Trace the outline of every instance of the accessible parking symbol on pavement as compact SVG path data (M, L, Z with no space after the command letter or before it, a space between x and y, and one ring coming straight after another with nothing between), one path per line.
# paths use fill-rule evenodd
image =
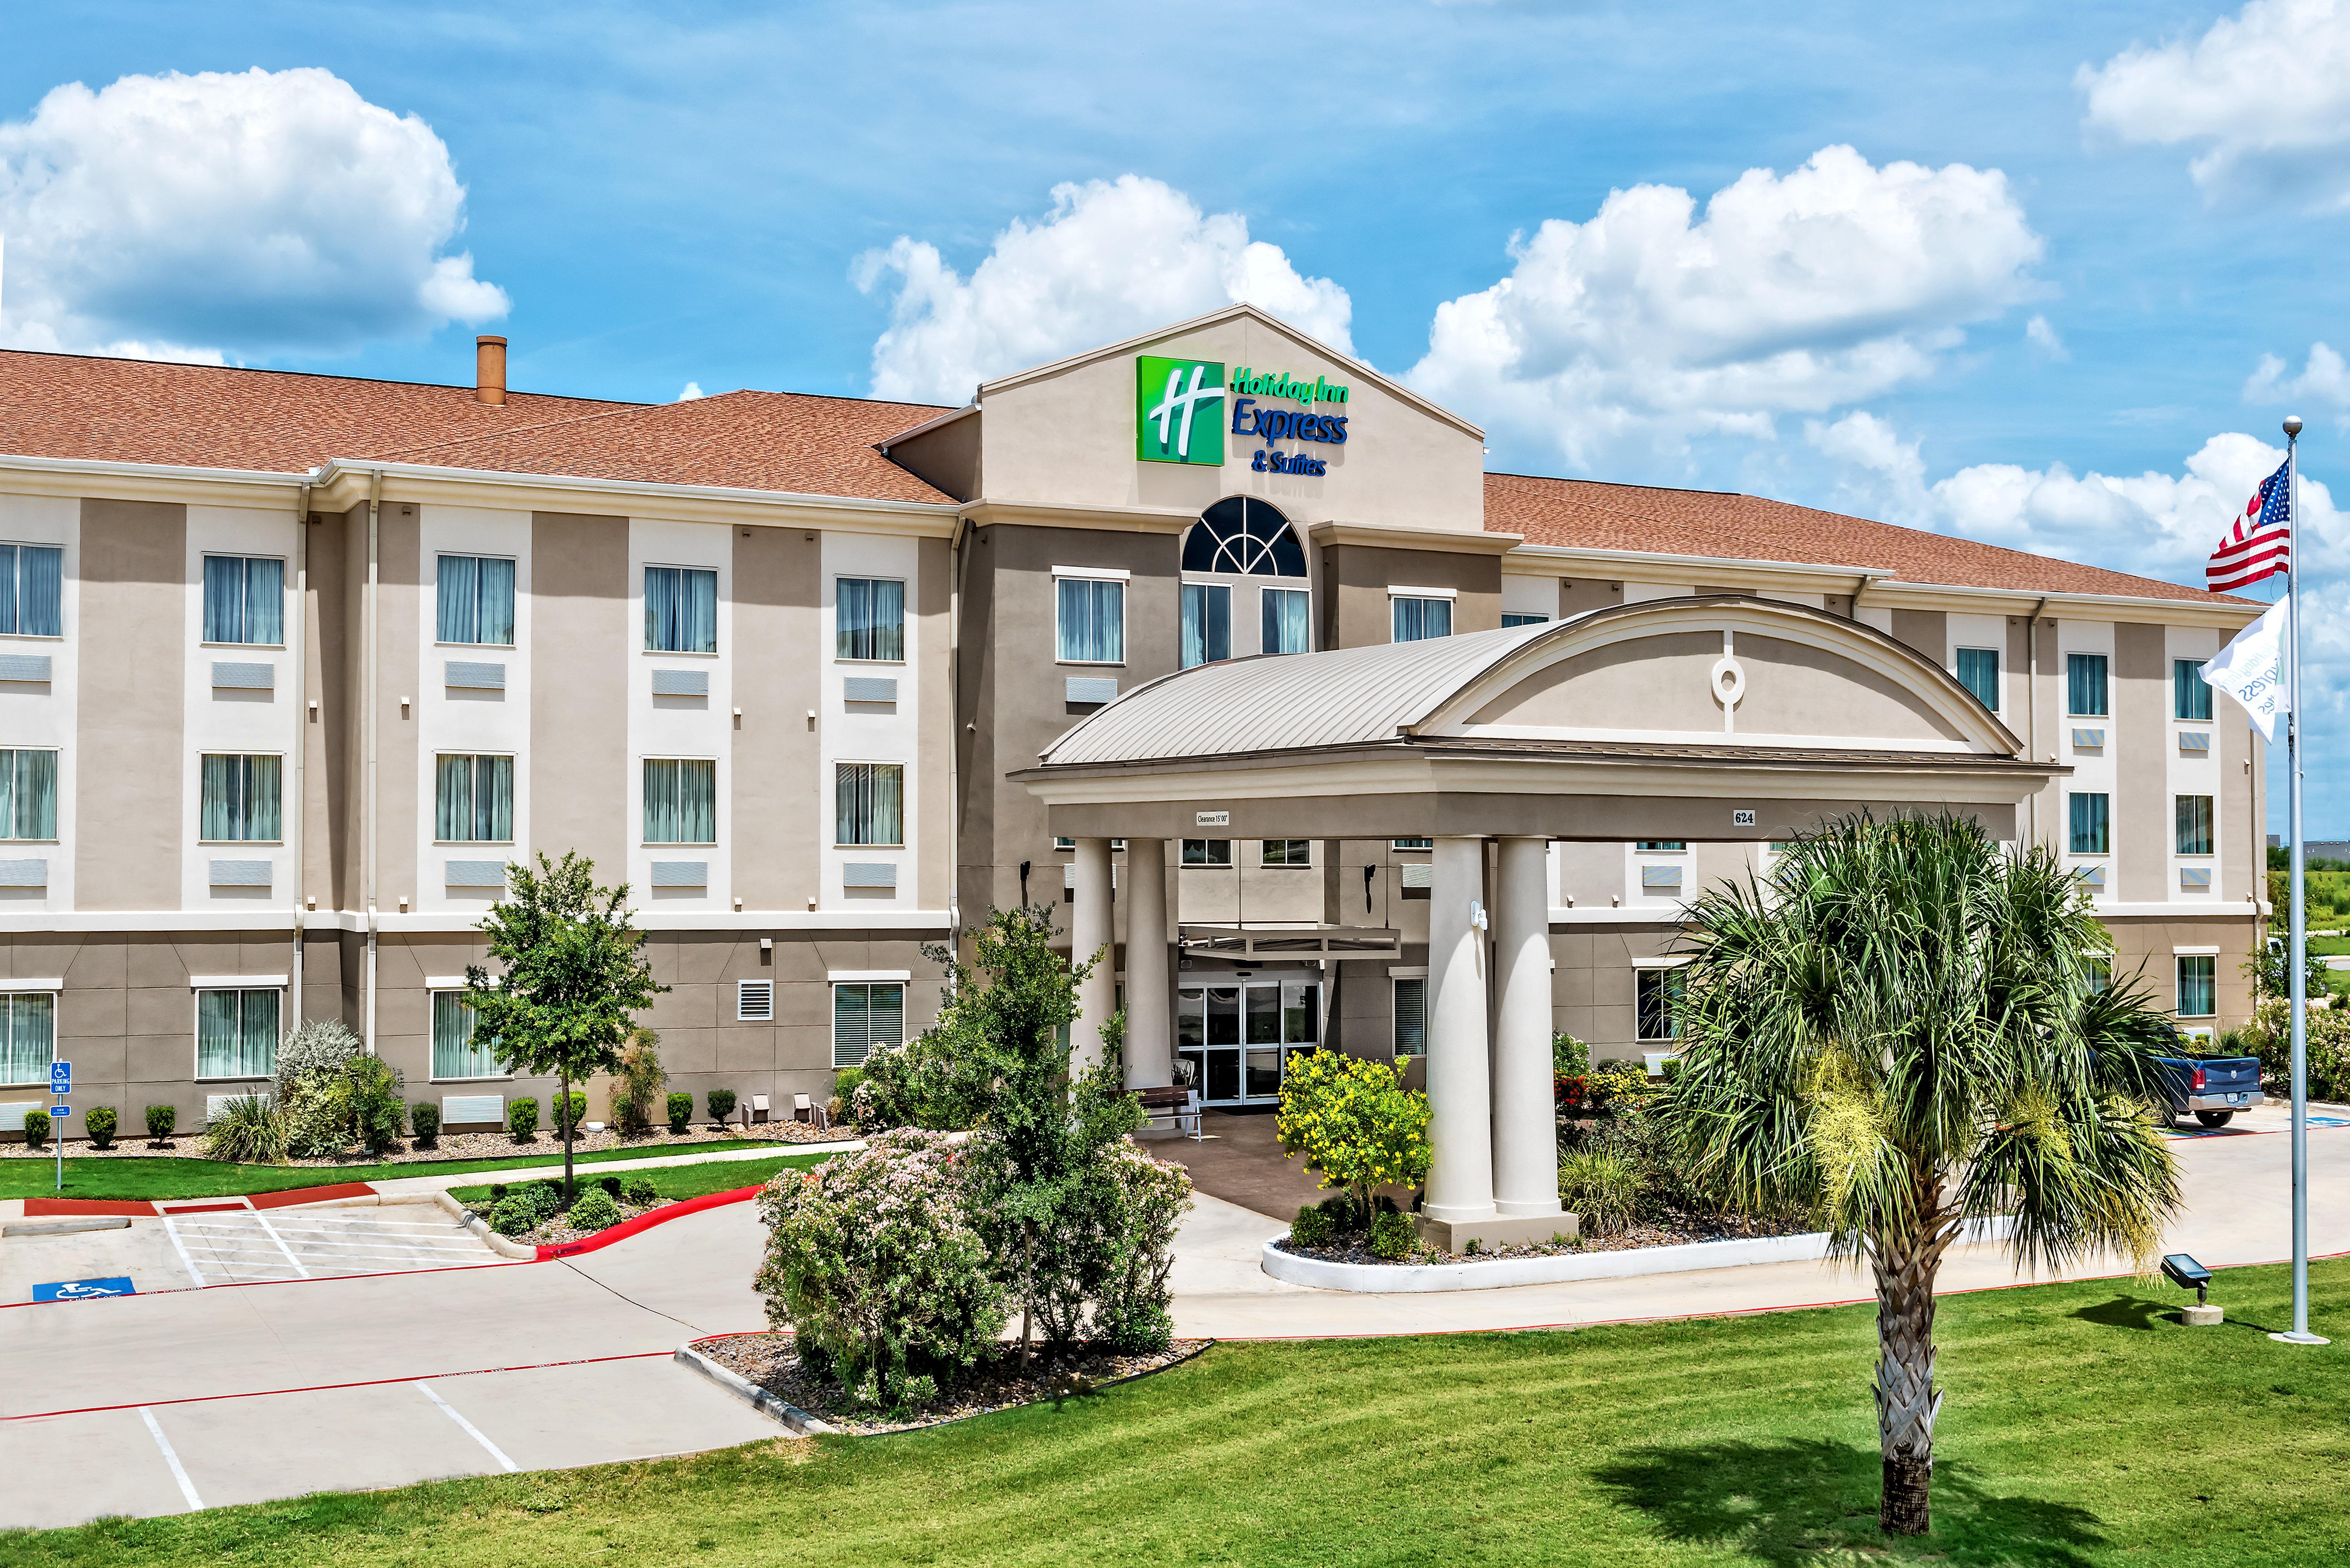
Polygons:
M132 1279L126 1275L65 1282L37 1283L34 1286L32 1299L35 1303L78 1300L136 1294Z

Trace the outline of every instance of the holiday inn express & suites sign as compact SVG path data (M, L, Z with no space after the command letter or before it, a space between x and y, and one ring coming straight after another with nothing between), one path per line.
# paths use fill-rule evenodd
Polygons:
M1349 388L1317 376L1308 382L1284 373L1240 367L1228 380L1222 362L1145 355L1137 358L1137 454L1139 461L1220 465L1225 461L1225 434L1263 443L1251 457L1253 471L1317 476L1326 472L1326 459L1281 450L1274 443L1289 441L1342 445L1347 439L1347 415L1322 410L1348 403Z

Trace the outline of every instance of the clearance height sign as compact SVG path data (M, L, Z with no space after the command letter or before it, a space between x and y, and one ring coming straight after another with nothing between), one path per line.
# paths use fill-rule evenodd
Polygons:
M1326 457L1282 450L1281 442L1345 443L1348 416L1342 411L1348 400L1348 388L1316 377L1309 382L1285 373L1239 367L1229 378L1222 362L1139 355L1137 361L1137 454L1139 461L1220 465L1225 461L1225 436L1262 443L1252 454L1251 469L1259 472L1319 476L1326 472Z

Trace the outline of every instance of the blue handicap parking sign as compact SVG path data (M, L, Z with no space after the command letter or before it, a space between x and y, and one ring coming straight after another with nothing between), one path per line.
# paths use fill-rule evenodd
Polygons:
M127 1275L57 1282L37 1283L34 1286L33 1300L37 1303L130 1295L136 1293L132 1280Z
M61 1097L72 1093L72 1075L71 1062L63 1060L52 1061L50 1068L50 1085L52 1096Z

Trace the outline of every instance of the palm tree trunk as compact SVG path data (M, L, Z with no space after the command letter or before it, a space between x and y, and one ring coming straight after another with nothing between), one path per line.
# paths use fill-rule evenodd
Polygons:
M1878 1302L1879 1358L1874 1391L1879 1417L1882 1468L1880 1529L1891 1535L1923 1535L1929 1528L1933 1426L1941 1398L1933 1386L1935 1357L1932 1336L1935 1305L1934 1286L1939 1261L1957 1228L1949 1215L1928 1208L1926 1217L1908 1234L1882 1234L1870 1238Z

